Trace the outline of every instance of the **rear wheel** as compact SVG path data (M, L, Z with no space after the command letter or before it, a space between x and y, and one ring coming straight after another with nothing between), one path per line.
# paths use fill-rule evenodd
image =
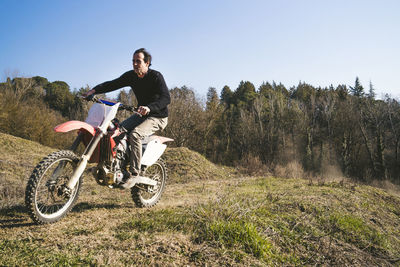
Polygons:
M159 159L158 161L146 169L145 173L142 175L157 181L157 183L155 186L141 185L135 185L131 190L132 198L137 207L151 207L157 204L160 199L165 188L166 183L167 179L167 173L166 166L163 160Z
M82 182L82 176L79 180L74 189L70 190L66 188L66 184L72 175L77 165L79 159L72 151L64 150L52 153L45 158L36 166L29 179L25 194L25 203L29 211L31 217L37 224L52 223L58 221L66 215L72 208L78 197Z

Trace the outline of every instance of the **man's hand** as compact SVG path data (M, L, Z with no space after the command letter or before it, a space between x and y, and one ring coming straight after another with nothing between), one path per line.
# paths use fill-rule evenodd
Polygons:
M86 98L84 99L89 99L89 97L95 93L95 90L92 89L87 92L82 94L82 97Z
M150 112L150 108L146 106L139 106L138 109L138 113L139 113L144 116L148 114Z

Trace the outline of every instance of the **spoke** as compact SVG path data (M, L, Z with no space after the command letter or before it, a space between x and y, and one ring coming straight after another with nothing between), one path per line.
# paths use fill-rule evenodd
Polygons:
M48 191L48 188L46 187L42 188L44 189L37 190L37 193L44 193Z
M56 199L54 195L54 192L50 192L52 193L48 192L50 193L50 196L54 203L55 201L56 203Z
M69 199L64 199L57 196L57 188L68 180L69 175L66 174L71 172L71 168L66 166L68 162L59 162L57 167L48 169L46 172L49 175L45 175L42 180L45 183L42 185L38 185L37 194L37 203L38 208L42 213L47 214L52 214L56 212L61 209L67 203ZM55 188L50 191L49 185Z
M40 178L35 186L34 199L35 204L40 216L50 219L55 218L70 205L77 192L77 187L72 190L71 197L67 197L64 195L59 196L60 188L67 183L76 166L69 158L61 158L54 161L48 160L49 165L42 165L47 167L41 174Z
M160 189L161 189L162 184L163 170L161 166L156 164L156 165L151 166L147 171L145 175L150 178L156 181L157 185L153 187L147 187L147 190L143 190L141 193L141 197L146 200L149 200L158 194ZM153 192L149 192L150 189Z
M38 202L42 202L43 203L47 202L48 198L48 193L46 196L45 194L41 195L38 194Z
M43 204L43 213L47 213L48 209L48 206L44 206Z
M55 204L49 206L50 212L51 214L54 213L55 209Z
M38 210L42 212L42 206L39 202L37 205L38 206Z

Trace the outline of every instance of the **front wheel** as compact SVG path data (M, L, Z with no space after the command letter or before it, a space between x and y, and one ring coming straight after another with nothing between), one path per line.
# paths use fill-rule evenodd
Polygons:
M64 150L52 153L42 160L35 168L30 177L26 188L25 197L25 203L29 211L31 217L37 224L53 223L64 217L72 208L78 197L82 182L82 176L79 180L74 189L70 190L66 189L66 184L72 175L77 165L79 159L72 151Z
M157 204L160 199L162 194L165 189L167 179L167 175L166 166L163 160L159 159L156 163L148 167L143 175L158 182L155 186L141 185L137 185L132 188L131 191L132 198L137 207L151 207Z

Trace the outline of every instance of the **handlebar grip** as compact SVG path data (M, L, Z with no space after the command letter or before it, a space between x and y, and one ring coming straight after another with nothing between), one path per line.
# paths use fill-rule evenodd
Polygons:
M92 94L83 98L87 101L93 101L93 99L95 96L96 95Z
M122 104L120 104L119 109L121 109L129 111L135 111L136 108L135 107Z

